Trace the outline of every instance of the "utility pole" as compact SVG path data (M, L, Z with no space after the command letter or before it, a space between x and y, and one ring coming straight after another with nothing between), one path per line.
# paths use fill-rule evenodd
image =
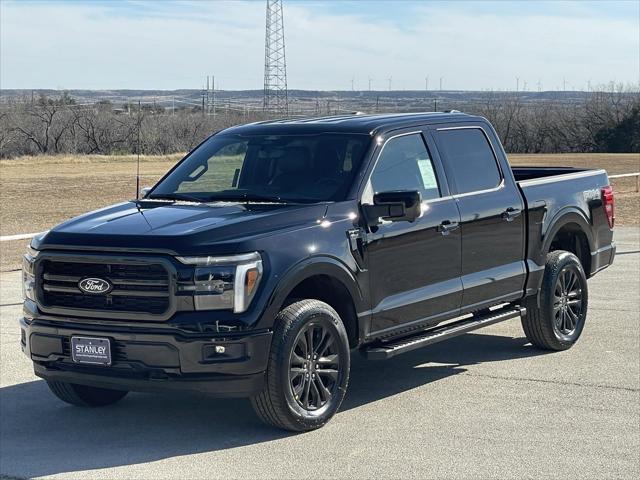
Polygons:
M139 200L140 190L140 141L141 119L141 102L139 99L138 103L139 109L138 107L137 128L137 142L136 151L137 155L136 168L136 194L135 198Z
M211 94L210 99L211 103L210 110L214 117L214 119L216 114L215 95L215 77L216 76L212 75L211 90Z
M354 91L355 91L354 87L354 83L355 79L353 76L351 79L351 90Z
M519 90L519 79L520 81L519 77L516 77L516 92L520 91Z
M439 80L439 90L442 91L443 85L443 78L445 77L440 77Z
M372 85L372 79L373 81L372 77L369 76L368 79L368 90L371 91Z
M282 0L267 0L266 5L265 57L263 108L265 112L273 112L288 116L288 97L286 67L283 13Z
M428 88L429 78L427 75L425 78L425 97L427 96Z

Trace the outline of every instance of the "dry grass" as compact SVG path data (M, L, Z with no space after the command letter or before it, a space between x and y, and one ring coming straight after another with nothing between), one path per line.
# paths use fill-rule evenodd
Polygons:
M70 165L103 163L114 164L128 164L136 161L137 155L81 155L64 154L60 155L40 156L25 156L12 159L0 159L0 168L5 167L14 167L22 165L30 166L36 163L41 166L44 165ZM160 161L171 160L175 162L184 156L184 154L178 153L164 156L152 155L140 155L140 163L154 163Z
M514 165L547 166L561 166L591 168L601 168L606 170L610 174L617 174L637 172L640 171L640 154L510 154L509 161Z
M81 156L64 155L45 157L23 157L11 160L0 160L0 235L38 232L79 214L114 203L133 198L135 194L135 156L103 156L93 155ZM640 154L577 154L573 155L513 155L509 157L515 165L557 165L604 168L611 174L640 171ZM617 224L640 224L640 194L631 191L635 189L635 179L613 180L616 191ZM151 185L181 158L179 154L164 156L141 156L141 186ZM4 270L18 268L20 255L28 241L16 241L0 243L0 268Z

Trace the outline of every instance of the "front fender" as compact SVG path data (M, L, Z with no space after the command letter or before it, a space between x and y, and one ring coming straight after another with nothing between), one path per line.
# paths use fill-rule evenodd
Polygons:
M297 263L287 270L280 280L270 296L263 314L256 328L272 328L275 317L282 308L286 300L295 287L308 278L319 275L325 275L339 281L349 292L354 304L357 313L366 310L365 299L355 275L346 264L335 257L320 255L307 258Z

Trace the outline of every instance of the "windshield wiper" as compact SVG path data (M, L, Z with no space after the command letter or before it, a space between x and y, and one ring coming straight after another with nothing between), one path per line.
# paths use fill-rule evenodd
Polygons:
M292 203L300 203L299 201L286 199L278 196L263 195L252 193L230 194L216 194L206 197L206 201L229 201L254 202L277 203L285 204Z
M160 194L148 196L141 200L171 200L186 201L191 202L204 203L203 199L193 196L177 193L173 193L169 194Z

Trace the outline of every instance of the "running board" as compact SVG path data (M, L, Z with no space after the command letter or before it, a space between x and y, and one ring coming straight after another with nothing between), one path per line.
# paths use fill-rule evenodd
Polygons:
M408 336L382 343L378 343L364 348L362 352L368 360L382 360L451 338L493 324L525 315L526 309L522 307L507 306L500 309L491 311L484 316L467 318L427 330L423 330Z

